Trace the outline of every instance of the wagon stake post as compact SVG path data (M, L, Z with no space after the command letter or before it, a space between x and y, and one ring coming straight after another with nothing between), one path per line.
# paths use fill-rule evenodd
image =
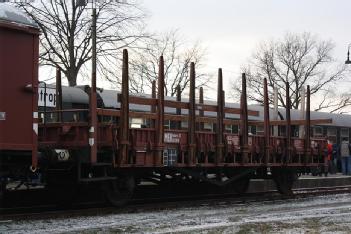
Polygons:
M286 148L285 153L286 155L285 160L286 158L286 163L290 163L291 157L291 126L290 103L290 89L289 82L286 82Z
M204 94L203 87L200 87L199 92L199 103L200 105L204 104ZM199 125L199 130L202 131L204 130L204 122L200 122ZM199 115L200 117L204 117L204 112L202 108L199 111Z
M129 133L129 86L128 82L129 78L128 61L128 52L125 48L123 51L122 79L122 92L120 96L121 101L120 99L121 112L120 121L119 142L120 148L119 157L117 161L119 165L127 162L128 153L129 149L129 138L130 140Z
M157 109L156 130L156 147L154 157L154 164L155 166L160 165L162 165L162 159L164 147L164 61L163 56L160 56L159 61L158 85L158 90L157 94L158 98L157 105Z
M268 164L270 160L270 127L269 112L269 108L268 89L267 80L268 79L264 78L264 130L265 148L265 163Z
M188 131L188 147L189 151L188 156L189 156L188 161L188 165L191 165L195 163L195 151L196 147L195 140L195 121L196 123L195 116L195 70L195 66L194 62L191 62L190 67L190 85L189 100L189 104Z
M310 87L308 84L307 88L306 97L306 110L305 129L305 163L307 163L310 161L311 149L311 145L310 138L311 132L310 125L311 127L310 110Z
M248 161L248 116L247 101L246 82L246 74L242 72L242 85L241 104L240 102L241 110L241 117L240 115L241 122L240 120L241 126L241 132L240 130L241 136L241 145L240 147L242 155L242 163L247 163Z
M92 17L92 71L91 86L89 98L89 114L90 118L89 125L89 135L90 155L90 159L91 163L96 163L97 161L97 130L98 132L97 125L97 105L96 82L96 52L96 17L96 10L97 9L93 8Z
M218 70L218 78L217 99L217 121L216 142L216 163L222 163L223 159L223 149L224 145L223 138L223 123L224 113L223 92L223 81L222 70L220 67Z
M59 67L57 67L56 70L56 104L56 110L58 111L57 115L57 119L59 123L60 122L63 120L62 117L62 84L61 71Z

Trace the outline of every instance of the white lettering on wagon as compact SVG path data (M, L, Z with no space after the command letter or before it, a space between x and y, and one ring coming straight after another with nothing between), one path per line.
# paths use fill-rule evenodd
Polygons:
M181 134L179 133L173 133L168 132L164 133L164 142L169 143L180 143Z

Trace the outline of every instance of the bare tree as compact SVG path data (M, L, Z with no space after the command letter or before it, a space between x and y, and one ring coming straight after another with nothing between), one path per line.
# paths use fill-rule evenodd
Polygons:
M82 7L77 5L75 0L40 0L32 2L20 3L17 5L25 10L36 22L40 27L42 34L40 42L40 64L60 68L67 78L70 86L75 86L77 83L77 78L78 74L81 70L85 70L85 74L89 74L86 66L91 58L91 25L92 21L90 5ZM140 39L147 37L146 33L144 33L144 19L145 15L139 4L136 0L129 1L100 1L96 6L97 10L97 44L98 72L103 78L116 81L116 69L121 48L126 47L133 48Z
M268 81L270 100L273 104L273 89L278 88L278 99L279 105L285 107L285 99L286 89L285 82L289 82L291 91L290 89L291 108L298 109L301 101L300 91L303 86L310 85L311 93L315 98L313 100L319 110L331 108L335 111L339 111L346 106L350 104L350 100L346 100L348 96L342 95L338 98L331 98L325 93L339 81L344 79L346 70L344 65L337 65L331 54L334 47L333 42L320 40L309 33L296 34L288 33L281 41L272 41L268 43L262 43L249 61L247 65L242 69L247 75L248 98L258 103L263 103L263 79L267 77ZM240 87L237 82L232 85L236 98L240 94Z
M347 113L346 107L347 107L351 106L351 96L349 92L338 93L334 91L338 90L338 89L334 87L322 92L320 100L318 104L314 109L315 111L319 111L328 110L328 112L333 113L338 113L340 114Z
M194 62L196 66L196 83L197 87L209 85L210 77L201 71L203 67L206 53L205 49L202 48L199 42L196 43L189 46L183 38L179 34L178 30L173 30L149 41L146 51L134 57L131 61L131 91L137 93L143 93L151 89L151 85L153 80L157 79L158 73L158 68L159 56L163 54L165 66L165 95L170 96L175 96L178 84L182 93L189 84L189 75L190 63Z

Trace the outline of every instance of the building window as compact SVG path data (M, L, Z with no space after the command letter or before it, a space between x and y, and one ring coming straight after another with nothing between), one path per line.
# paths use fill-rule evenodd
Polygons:
M213 131L213 123L204 123L204 130L209 131Z
M337 129L333 127L328 127L327 129L327 133L328 141L329 139L332 143L336 143L337 141Z
M232 125L225 125L225 132L230 133L232 133Z
M313 135L314 137L318 137L323 136L323 128L319 126L315 126L314 128L313 126Z
M340 143L343 139L347 139L345 140L349 141L349 129L347 128L341 128L340 131Z
M232 133L235 134L239 134L239 129L240 131L239 126L240 125L232 125Z
M300 126L294 125L292 125L291 128L291 132L293 137L299 137L299 130Z
M278 136L286 136L286 126L278 126Z
M171 121L169 120L165 120L164 123L164 129L170 129L171 127Z
M256 135L264 135L264 126L260 125L256 126Z
M170 129L179 129L180 127L180 121L170 121Z
M130 128L145 128L146 126L146 124L145 119L139 118L131 118L129 119L130 123Z
M248 133L254 135L256 135L256 126L254 125L252 126L248 126Z

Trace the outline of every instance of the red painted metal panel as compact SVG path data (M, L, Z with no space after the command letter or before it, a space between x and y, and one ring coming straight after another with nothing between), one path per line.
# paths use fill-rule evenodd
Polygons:
M32 151L36 144L36 133L33 134L33 110L36 110L36 96L35 88L38 80L37 76L38 72L38 31L34 30L29 31L16 27L11 27L8 25L0 24L0 104L0 112L2 112L4 117L0 121L0 150L25 150ZM29 84L33 88L29 91L24 88ZM34 157L33 163L36 164L36 157Z

